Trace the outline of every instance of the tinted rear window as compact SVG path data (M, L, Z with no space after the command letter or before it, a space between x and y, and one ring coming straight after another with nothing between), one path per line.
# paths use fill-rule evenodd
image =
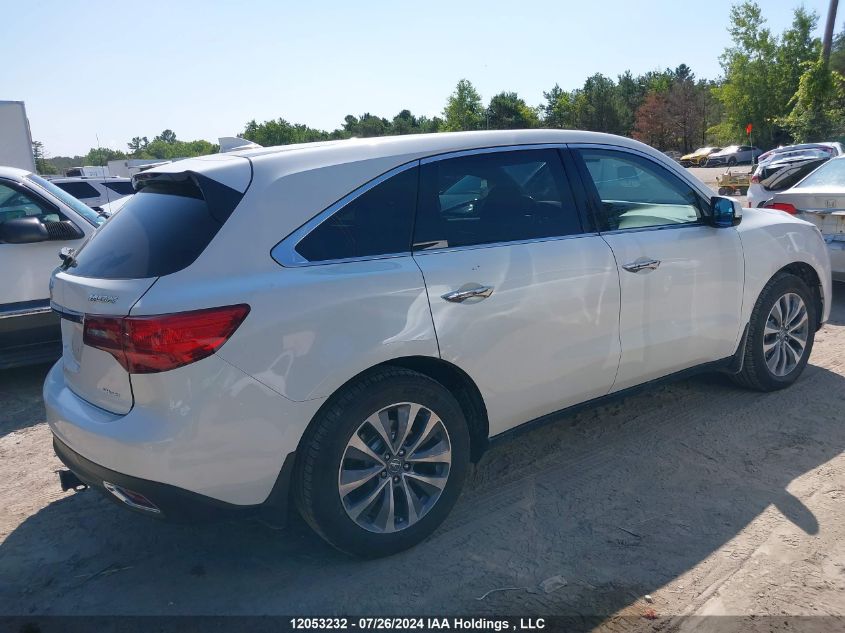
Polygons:
M134 191L131 181L119 181L115 182L104 182L103 185L107 188L121 195L132 195Z
M156 277L173 273L190 265L202 252L222 225L211 214L198 188L187 186L168 186L148 185L125 204L120 212L111 217L78 252L75 263L67 272L79 276L106 279L134 279Z
M99 191L89 183L85 182L57 182L56 185L63 190L75 197L79 199L91 198L100 196Z

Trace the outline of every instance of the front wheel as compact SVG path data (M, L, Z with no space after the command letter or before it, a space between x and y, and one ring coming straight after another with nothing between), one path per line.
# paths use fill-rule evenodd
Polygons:
M461 408L450 392L439 383L422 374L402 368L384 368L371 373L344 388L315 419L304 441L296 475L297 502L302 515L315 531L336 548L355 555L371 558L389 555L411 547L429 536L449 513L459 495L468 466L470 450L468 429Z
M771 391L787 387L797 380L807 363L814 343L815 325L817 321L816 306L811 290L801 278L787 273L781 273L768 282L754 307L750 320L742 371L734 377L735 381L744 386L762 391Z

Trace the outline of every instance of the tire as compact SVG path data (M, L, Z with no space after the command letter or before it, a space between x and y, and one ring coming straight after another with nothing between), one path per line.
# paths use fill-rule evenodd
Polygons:
M780 273L770 280L764 288L753 309L750 321L742 370L732 377L734 381L744 387L761 391L773 391L788 387L798 379L805 367L812 351L817 321L816 306L812 291L802 279L789 273ZM805 342L800 356L793 366L784 365L783 373L773 370L770 364L777 353L771 351L772 342L779 336L770 332L778 322L772 315L776 303L782 300L791 301L790 296L797 296L802 300L806 316L806 325L803 331ZM781 349L789 360L794 359L795 354L789 353L786 346L793 350L799 346L793 342L781 343ZM767 322L771 327L767 335L766 331ZM764 351L764 345L770 350L768 354Z
M737 159L734 157L732 157L728 159L727 164L730 167L736 166L737 164Z
M366 558L387 556L412 547L430 535L446 517L458 498L469 465L470 445L468 426L458 402L444 386L423 374L403 368L386 367L372 371L339 391L316 416L303 439L294 480L297 506L305 521L326 541L343 552ZM394 434L380 435L375 425L380 419L388 419L387 427L398 436L403 430L400 420L410 417L411 404L421 405L404 443L395 438L396 447L385 443ZM450 448L451 463L437 461L444 458L444 445ZM436 459L426 463L411 459L411 455ZM440 489L427 483L431 481L444 485ZM431 424L427 439L421 437ZM375 415L387 408L381 418Z
M731 191L731 189L727 187L721 187L718 189L718 193L721 197L722 196L730 195Z

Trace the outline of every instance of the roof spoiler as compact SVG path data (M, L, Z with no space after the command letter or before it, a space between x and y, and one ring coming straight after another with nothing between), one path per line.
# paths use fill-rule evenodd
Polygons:
M239 137L219 137L219 153L223 153L241 150L262 148L263 146Z

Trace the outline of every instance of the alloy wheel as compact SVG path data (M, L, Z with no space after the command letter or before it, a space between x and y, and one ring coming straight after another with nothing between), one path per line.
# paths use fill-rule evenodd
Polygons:
M763 348L764 358L770 371L776 376L783 377L792 372L802 359L807 344L809 333L809 320L806 306L802 298L796 293L786 293L775 302L766 320L763 337Z
M370 415L351 436L344 451L338 474L338 490L346 513L357 525L371 532L388 533L406 529L421 520L437 502L446 486L450 471L452 455L449 435L441 419L432 411L421 404L405 402L389 405Z

